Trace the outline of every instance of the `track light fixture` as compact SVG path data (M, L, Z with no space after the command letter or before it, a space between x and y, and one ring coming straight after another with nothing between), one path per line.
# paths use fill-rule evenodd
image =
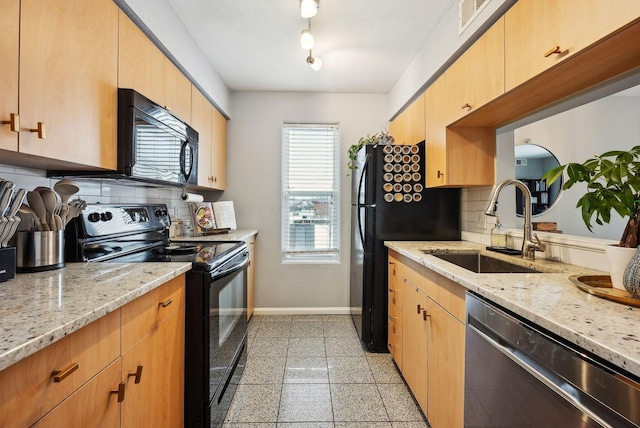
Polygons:
M306 50L310 50L313 49L314 45L314 39L311 33L310 28L310 21L309 19L309 24L307 29L302 30L301 34L301 38L300 41L302 49Z
M312 52L313 51L309 50L309 55L306 60L306 61L309 65L313 71L319 71L321 68L323 63L321 59L313 57Z
M319 0L300 0L300 6L301 16L304 18L310 18L316 15L318 11L319 5Z

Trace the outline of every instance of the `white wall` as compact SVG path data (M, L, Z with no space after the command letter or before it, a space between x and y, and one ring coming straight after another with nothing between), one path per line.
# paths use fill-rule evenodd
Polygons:
M238 224L244 227L256 227L259 231L256 243L256 308L347 308L349 304L350 218L350 189L351 177L347 175L347 148L361 137L384 129L388 125L385 116L385 95L260 92L236 92L231 94L231 112L234 119L228 122L227 151L228 188L221 199L234 201ZM318 122L336 122L340 124L341 152L341 240L339 264L282 264L281 259L281 129L283 121Z

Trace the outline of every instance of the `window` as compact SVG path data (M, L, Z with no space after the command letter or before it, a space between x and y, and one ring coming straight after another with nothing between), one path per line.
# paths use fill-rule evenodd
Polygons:
M335 262L339 261L339 142L339 128L337 124L315 124L283 123L282 144L282 253L283 261L308 262Z

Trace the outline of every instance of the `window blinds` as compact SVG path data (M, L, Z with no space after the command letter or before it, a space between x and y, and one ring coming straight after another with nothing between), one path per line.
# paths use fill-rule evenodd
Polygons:
M283 127L282 140L282 252L284 261L338 261L339 252L339 129L337 124L311 124L285 123Z

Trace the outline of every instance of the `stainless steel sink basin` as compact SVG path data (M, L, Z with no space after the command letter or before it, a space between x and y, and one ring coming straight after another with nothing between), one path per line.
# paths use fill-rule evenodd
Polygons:
M434 256L476 273L540 273L540 271L503 260L491 257L478 253L436 253L424 251L423 252Z

